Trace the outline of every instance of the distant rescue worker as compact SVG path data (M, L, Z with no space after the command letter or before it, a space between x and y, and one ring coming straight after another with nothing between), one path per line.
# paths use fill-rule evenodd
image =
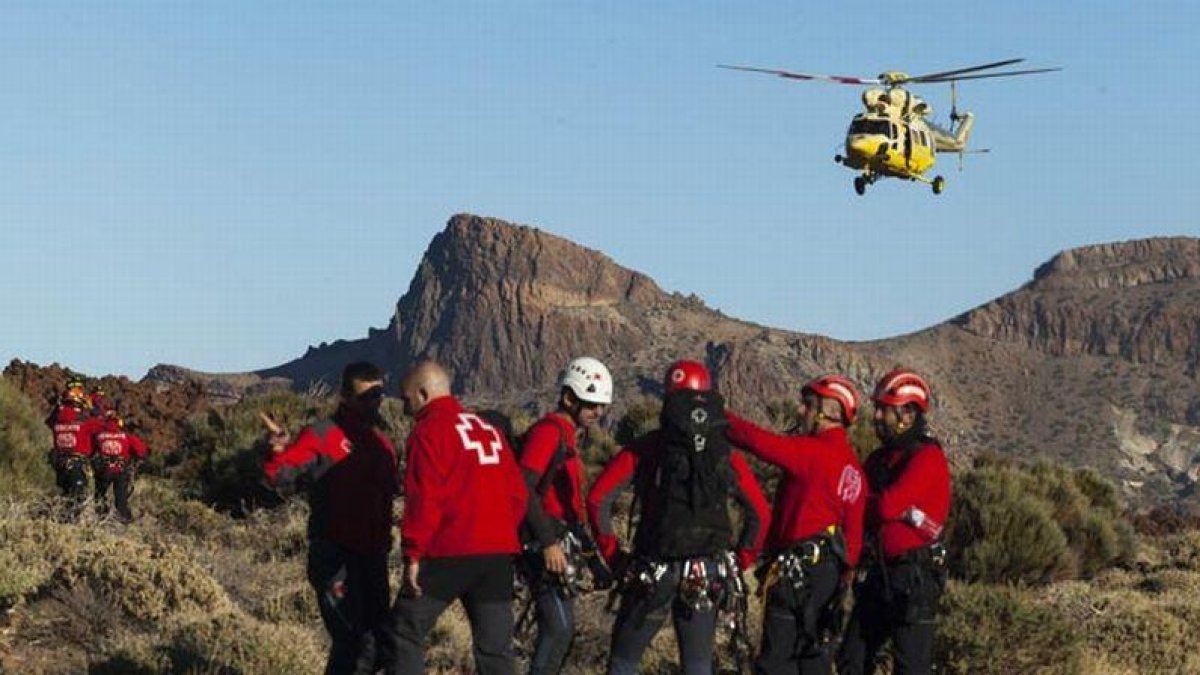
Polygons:
M103 386L97 383L91 387L87 396L89 407L93 416L104 418L113 407Z
M679 361L668 367L664 381L665 395L658 428L636 439L616 455L597 478L587 499L589 517L600 549L614 569L622 570L621 602L613 629L608 672L615 675L636 673L643 654L670 612L673 617L683 672L691 675L712 673L717 611L741 585L741 572L753 565L765 537L770 519L768 503L742 454L730 448L725 436L724 402L713 389L709 371L697 361ZM632 485L639 518L631 559L624 560L612 522L613 505L623 488ZM738 501L744 515L742 531L735 542L728 500Z
M581 557L590 540L584 503L584 465L578 451L579 437L583 430L596 424L612 402L613 380L606 366L594 357L580 357L569 362L560 375L557 409L538 420L525 434L519 460L530 494L530 498L522 532L538 628L536 643L529 669L530 674L559 673L575 634L575 575L588 565Z
M47 418L46 423L53 433L53 445L50 455L50 461L56 473L58 486L77 508L86 496L87 480L86 467L92 452L92 437L103 427L103 421L92 416L82 380L70 380L59 397L59 403Z
M372 363L354 362L342 369L338 408L330 420L304 428L294 440L267 417L272 453L263 467L269 484L291 490L299 484L307 484L309 503L307 577L317 596L320 614L332 641L325 672L329 674L375 672L389 663L391 642L386 629L390 596L387 561L392 542L393 502L400 489L395 449L385 433L379 410L384 394L384 373Z
M761 587L766 599L762 641L755 671L764 674L782 673L823 674L831 672L833 657L827 638L841 630L838 609L860 556L866 487L863 471L847 437L847 427L853 423L859 406L858 395L852 383L844 377L828 374L802 386L797 435L780 435L764 430L730 413L729 440L784 472L776 493L766 545L767 566Z
M107 491L112 487L116 509L121 520L127 523L133 519L128 499L132 493L137 463L149 456L149 449L141 438L127 429L124 419L110 406L105 415L104 425L92 438L92 468L95 484L95 500L98 513L108 512Z
M873 393L875 432L884 445L868 458L865 466L870 492L867 505L866 521L869 561L865 562L855 589L856 604L837 660L840 675L874 673L876 656L889 638L893 641L893 672L899 675L930 674L936 609L946 581L945 550L941 542L942 529L949 512L951 492L949 468L943 446L930 434L927 418L931 403L931 389L921 377L907 369L894 369L879 381Z
M520 550L518 530L526 510L527 490L515 457L503 434L475 413L465 409L451 393L449 373L435 361L422 361L407 374L401 385L405 411L416 420L406 442L405 503L401 526L401 542L404 564L402 587L391 614L396 652L392 673L413 674L425 672L424 654L426 638L441 614L453 601L461 599L470 623L476 669L484 675L514 673L513 558Z

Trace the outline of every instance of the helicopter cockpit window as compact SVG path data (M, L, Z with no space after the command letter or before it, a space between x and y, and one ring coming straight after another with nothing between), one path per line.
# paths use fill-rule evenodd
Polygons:
M865 119L857 119L852 121L849 132L850 135L875 135L892 136L892 126L887 120Z

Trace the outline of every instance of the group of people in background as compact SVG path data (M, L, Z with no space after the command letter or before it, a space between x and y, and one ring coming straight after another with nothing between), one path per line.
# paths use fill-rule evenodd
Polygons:
M935 612L947 576L941 533L950 507L950 474L944 450L928 429L931 389L917 373L900 368L881 377L871 397L874 431L882 445L860 466L847 432L860 413L861 399L850 379L825 375L799 387L798 425L786 435L766 430L727 410L707 368L697 361L677 361L665 371L659 426L622 447L587 489L581 449L583 434L601 421L613 400L614 382L606 365L581 356L562 369L552 410L516 439L504 418L466 409L452 393L450 373L433 360L417 363L399 383L405 412L415 420L404 444L403 470L378 412L384 396L384 371L369 362L350 363L342 373L339 406L331 419L292 435L278 427L270 433L265 475L278 488L307 483L310 503L308 574L332 643L326 673L424 673L426 640L441 613L460 600L470 623L476 668L485 674L514 672L514 576L528 591L536 633L529 660L529 673L558 673L567 661L575 633L575 601L582 589L611 587L618 604L608 655L608 673L635 673L644 652L669 615L673 619L684 673L712 673L719 618L740 611L743 626L749 585L742 575L754 569L764 607L762 633L753 667L757 673L832 673L873 673L877 654L891 640L894 673L930 673ZM401 589L392 600L388 579L393 501L403 492ZM769 502L742 451L750 453L780 472L773 502ZM613 518L623 489L633 491L625 551ZM855 600L848 622L842 610L848 593ZM740 527L735 528L729 505L741 507Z
M68 500L73 514L78 515L87 497L87 484L89 471L94 481L94 500L98 513L105 514L109 509L107 494L111 487L118 517L123 522L129 523L133 517L129 502L133 490L137 464L148 456L150 450L141 438L127 429L125 420L100 387L95 385L89 392L82 380L74 379L67 382L46 422L53 435L49 461L55 472L57 485Z

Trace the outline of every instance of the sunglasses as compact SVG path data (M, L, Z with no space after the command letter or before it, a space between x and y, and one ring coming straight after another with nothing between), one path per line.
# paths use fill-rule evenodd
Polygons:
M366 402L381 401L384 397L384 390L382 386L374 386L356 395L357 400Z

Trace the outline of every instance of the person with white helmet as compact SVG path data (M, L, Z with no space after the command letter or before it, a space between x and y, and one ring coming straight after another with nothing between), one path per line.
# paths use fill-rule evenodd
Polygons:
M946 580L946 553L941 541L942 528L949 513L951 493L949 466L941 443L929 431L927 418L932 402L930 386L912 370L897 368L882 376L873 393L875 433L884 445L869 456L864 467L869 486L865 520L869 561L863 564L855 591L855 605L838 658L838 673L851 675L875 673L875 657L889 639L893 642L893 671L898 675L920 675L930 673L937 606Z
M535 422L524 435L519 460L530 496L522 533L526 574L533 594L533 607L537 623L537 636L529 667L530 674L556 673L561 670L575 634L575 571L583 567L581 542L591 540L585 528L584 486L585 468L579 452L580 436L602 418L613 399L613 379L607 367L595 358L585 356L572 359L560 373L556 409ZM598 585L610 584L612 579L592 579Z

